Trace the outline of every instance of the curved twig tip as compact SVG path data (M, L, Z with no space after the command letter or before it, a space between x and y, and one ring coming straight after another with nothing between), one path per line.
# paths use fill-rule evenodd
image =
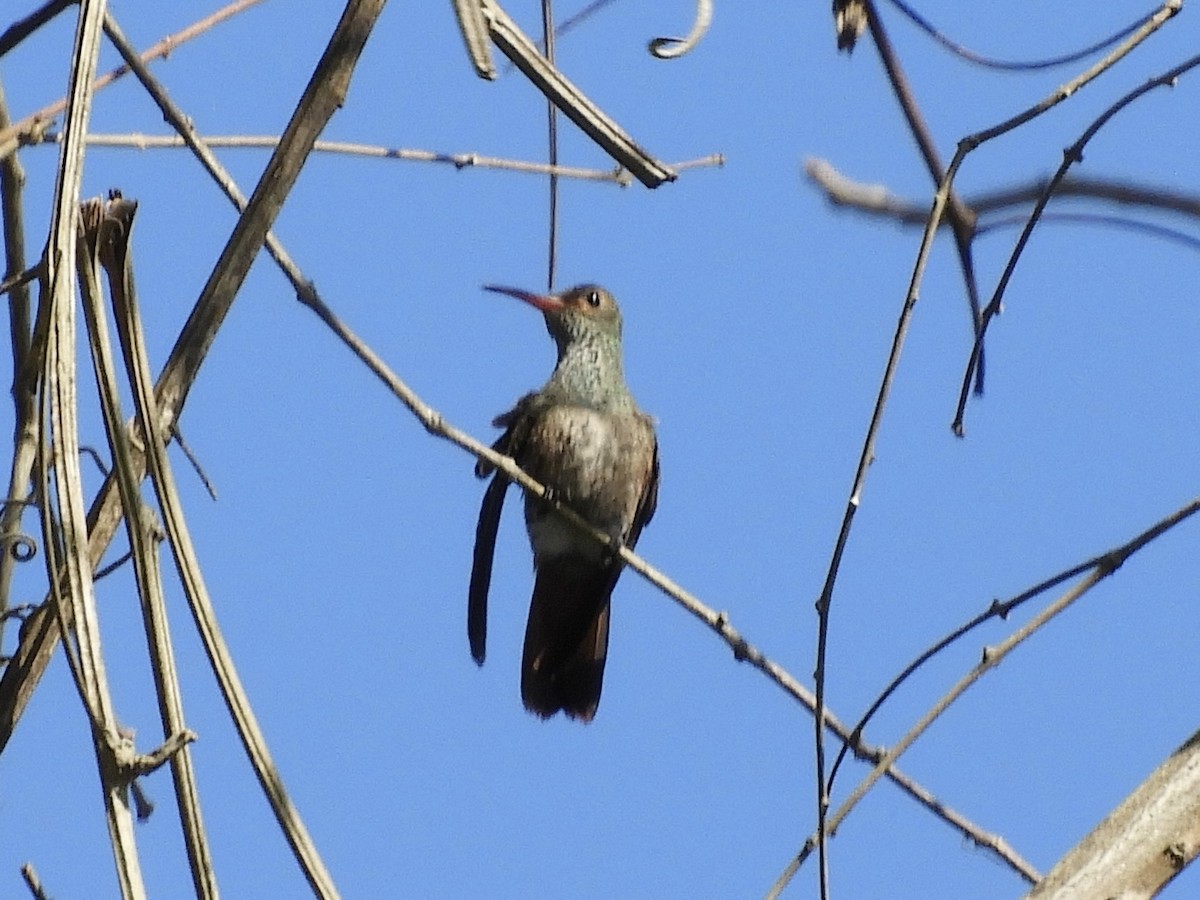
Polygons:
M692 50L704 36L711 24L713 8L713 0L696 0L696 15L691 29L686 37L660 37L652 39L648 45L648 52L659 59L673 59L684 55Z

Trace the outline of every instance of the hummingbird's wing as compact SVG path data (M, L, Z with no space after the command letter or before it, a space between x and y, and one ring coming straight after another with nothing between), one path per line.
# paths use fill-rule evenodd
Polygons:
M515 457L528 434L539 397L538 393L532 392L520 398L512 409L496 417L491 424L506 429L493 444L491 449L506 456ZM494 470L494 466L480 459L475 466L476 477L485 478Z
M653 431L648 417L646 417L646 423L650 430L652 445L651 462L641 495L625 543L630 549L634 549L642 530L651 520L656 510L660 475L657 439Z
M487 613L488 595L492 571L495 543L505 495L510 480L501 472L496 472L484 495L477 525L472 568L469 587L467 622L469 643L472 656L478 665L483 665L486 649Z

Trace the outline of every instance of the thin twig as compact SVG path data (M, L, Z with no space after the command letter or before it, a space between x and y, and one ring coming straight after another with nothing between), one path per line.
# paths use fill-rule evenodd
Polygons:
M1098 557L1098 561L1081 580L998 645L985 648L980 662L967 673L892 747L828 820L827 828L831 836L858 803L886 771L886 765L895 762L928 728L946 709L985 674L993 669L1017 647L1100 582L1118 569L1132 555L1161 535L1200 511L1199 497L1153 525L1126 543ZM809 855L817 837L813 834L774 885L768 897L776 897Z
M552 170L548 178L548 242L547 265L547 292L554 291L557 265L559 180ZM555 35L553 9L553 0L541 0L543 38L546 60L551 67L555 66ZM548 163L552 169L558 166L558 126L557 112L554 102L547 97L547 121Z
M899 687L927 661L986 622L994 618L1005 620L1015 609L1045 592L1102 564L1108 553L1104 553L1063 570L1003 602L995 600L989 604L988 608L952 631L924 651L898 674L870 706L853 729L852 735L860 734L878 710ZM829 788L831 792L838 768L851 746L848 742L839 754L829 778Z
M177 422L172 424L170 433L178 447L182 452L209 495L214 502L218 499L215 487L191 447L184 437Z
M14 406L13 453L4 508L0 515L0 535L18 534L29 494L38 440L37 390L38 368L32 359L33 327L29 281L45 275L44 260L27 269L23 207L24 172L16 153L0 161L0 214L3 218L3 234L5 246L4 292L8 294L10 339L12 350L12 397ZM5 546L0 554L0 646L2 646L5 618L2 614L9 608L11 587L16 563L21 560ZM9 121L6 98L0 85L0 129L7 128Z
M552 166L542 162L517 160L474 153L442 153L424 150L399 148L340 141L318 140L313 151L328 153L417 162L428 162L449 165L457 169L490 168L542 176L555 175L561 178L614 183L624 187L632 183L632 176L625 168L603 169L561 165ZM130 147L136 149L175 149L189 146L185 139L177 135L149 135L135 133L131 134L89 134L88 141L91 145L109 147ZM231 135L201 137L209 147L233 148L274 148L280 139L275 136ZM668 164L676 173L689 169L724 166L724 154L711 154L706 156ZM48 131L30 143L59 140L58 132Z
M0 34L0 58L28 37L69 7L75 5L76 0L48 0L43 5L28 15L16 21ZM0 126L7 126L7 121Z
M854 180L842 174L828 161L818 158L805 160L804 170L810 181L820 189L829 203L893 220L902 225L924 224L928 215L928 203L900 197L881 184L870 184ZM1160 212L1176 213L1192 218L1200 218L1200 195L1126 180L1075 176L1063 179L1054 190L1055 199L1093 199ZM1026 182L966 195L963 200L981 217L975 233L997 226L994 220L983 223L984 215L1015 207L1027 207L1044 193L1049 183L1048 178L1035 178Z
M1126 37L1144 24L1154 13L1148 14L1113 34L1084 48L1055 57L1030 61L1007 61L981 55L952 40L916 10L902 0L889 1L924 32L948 50L966 61L988 68L1007 71L1038 71L1070 64L1100 52Z
M1193 251L1200 251L1200 237L1193 236L1181 230L1149 222L1145 222L1128 217L1095 213L1050 213L1044 212L1041 218L1042 224L1071 224L1098 225L1133 231L1179 244ZM980 237L1003 228L1024 226L1027 220L1027 215L992 218L977 231Z
M1072 165L1082 161L1084 147L1112 118L1139 98L1157 87L1173 86L1178 78L1200 64L1199 54L1134 89L1114 103L1090 124L1077 141L1064 151L1062 163L1043 191L1016 243L990 301L984 309L980 330L969 357L963 382L968 385L977 362L983 338L993 318L999 313L1005 291L1018 262L1048 202ZM962 436L967 394L965 387L960 394L951 428L957 436Z
M824 679L829 610L842 559L865 485L868 470L874 459L874 447L913 311L919 296L919 290L937 232L948 207L953 179L967 151L961 144L939 185L919 248L913 271L900 313L881 383L867 430L821 594L817 602L818 624L816 675L817 717L819 721L824 715ZM819 878L823 890L827 890L827 879L825 845L826 836L825 817L829 803L822 732L818 729L816 737L817 820L818 824L817 841L821 863Z
M199 36L222 22L255 5L263 0L235 0L228 5L182 30L166 37L142 53L140 58L144 62L167 56L178 46ZM15 151L20 144L35 139L48 128L54 118L65 110L68 101L64 98L41 109L10 126L0 129L0 160ZM90 88L94 92L100 90L129 72L128 66L121 66L96 79Z
M945 171L933 137L925 121L903 68L872 0L866 0L870 33L886 72L894 94L933 181L937 186L942 183ZM966 289L973 336L977 335L980 325L980 304L977 281L973 261L972 241L975 225L975 212L960 199L952 190L949 197L948 220L954 235L957 258ZM975 386L976 393L982 393L984 386L984 367L981 359Z
M962 139L971 150L1012 130L1039 116L1070 97L1112 67L1131 52L1179 12L1182 7L1182 0L1165 0L1161 7L1139 28L1107 56L1074 78L1065 83L1039 102L994 126Z
M36 870L31 862L27 862L21 866L21 875L34 900L51 900L50 896L43 887L37 874Z

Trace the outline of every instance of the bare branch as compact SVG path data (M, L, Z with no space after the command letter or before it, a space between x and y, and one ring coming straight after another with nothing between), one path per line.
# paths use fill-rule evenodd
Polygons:
M1200 511L1199 497L1153 525L1126 543L1096 558L1097 562L1080 581L998 645L985 648L980 662L965 675L919 719L917 723L888 750L884 757L861 782L828 820L827 831L831 837L848 815L884 773L886 765L896 761L929 727L933 722L986 673L992 670L1017 647L1116 570L1131 556L1160 536ZM798 870L818 842L815 832L780 876L767 897L776 897Z
M228 5L188 27L165 38L141 54L141 61L146 62L169 55L177 46L198 36L263 0L235 0ZM65 98L47 106L16 123L0 129L0 161L14 152L20 144L35 140L49 127L53 119L66 109L67 102ZM96 79L90 88L95 93L129 72L128 66L121 66Z
M1027 900L1085 900L1096 897L1154 897L1200 853L1200 732L1196 733L1170 756L1095 829L1059 861L1052 871L1027 895Z
M1019 238L1000 278L992 298L984 309L981 324L968 361L952 426L955 434L962 437L968 385L979 357L984 336L991 321L999 312L1004 293L1024 249L1050 198L1072 165L1081 161L1084 147L1116 114L1155 88L1174 85L1177 79L1200 64L1199 54L1129 92L1106 110L1090 125L1073 145L1065 150L1061 165L1039 198Z

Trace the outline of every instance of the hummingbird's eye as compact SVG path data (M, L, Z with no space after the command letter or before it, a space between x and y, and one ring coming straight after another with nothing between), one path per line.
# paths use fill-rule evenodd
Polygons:
M600 307L601 302L600 296L597 291L593 290L587 294L587 303L594 308Z

